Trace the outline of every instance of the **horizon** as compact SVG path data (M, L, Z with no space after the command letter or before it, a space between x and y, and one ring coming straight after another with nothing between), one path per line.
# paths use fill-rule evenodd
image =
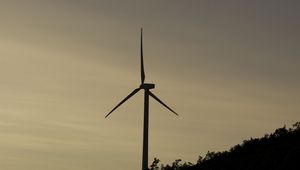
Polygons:
M1 28L0 35L0 73L1 77L0 90L0 149L2 153L0 157L1 167L7 170L56 169L70 169L77 170L90 169L123 170L141 169L143 132L143 93L137 94L116 110L108 119L103 118L116 104L140 84L140 28L143 27L143 48L146 82L155 83L156 87L153 91L157 96L181 116L175 116L154 100L150 99L149 144L149 165L156 156L164 163L169 163L178 158L195 163L199 155L204 155L208 151L224 151L250 137L261 137L285 125L290 126L300 120L300 78L300 41L299 2L263 1L192 1L188 2L174 1L155 2L127 1L71 1L3 0L0 9Z

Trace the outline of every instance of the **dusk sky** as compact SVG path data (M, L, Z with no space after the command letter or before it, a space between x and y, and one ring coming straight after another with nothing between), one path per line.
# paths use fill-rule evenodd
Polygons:
M11 170L130 170L141 169L142 155L143 109L143 93L139 93L107 118L103 118L117 103L140 84L140 27L144 29L144 54L146 77L146 82L155 83L156 87L152 91L181 115L176 116L150 98L149 165L156 156L164 163L170 163L178 158L195 163L199 155L204 156L208 151L224 151L246 139L264 136L285 125L289 127L300 119L300 9L300 1L260 0L192 0L188 1L178 0L134 0L121 1L83 0L0 0L0 169Z

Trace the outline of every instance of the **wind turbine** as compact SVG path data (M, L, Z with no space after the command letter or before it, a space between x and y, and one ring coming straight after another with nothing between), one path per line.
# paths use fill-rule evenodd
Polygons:
M158 102L176 115L178 116L178 114L168 106L150 91L150 89L154 89L155 88L155 84L144 83L145 79L144 65L143 58L143 30L141 27L141 45L140 49L141 55L141 84L139 87L134 90L117 105L104 117L106 118L115 110L126 101L133 96L138 92L143 89L144 91L144 119L143 138L143 151L142 166L142 170L148 170L148 137L149 117L149 96L153 97Z

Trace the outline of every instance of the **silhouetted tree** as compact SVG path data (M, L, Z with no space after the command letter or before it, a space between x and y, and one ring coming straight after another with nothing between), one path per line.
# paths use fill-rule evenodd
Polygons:
M154 159L154 160L150 166L150 170L159 170L158 163L161 161L159 159L155 158Z
M189 162L181 163L182 159L177 159L170 165L164 166L162 163L160 170L266 170L270 169L275 170L300 170L300 122L296 122L292 128L286 129L286 126L276 129L274 133L268 134L261 138L251 138L248 140L244 140L242 144L234 145L229 151L219 152L208 151L204 158L199 156L197 163L193 164ZM151 166L152 170L158 170L159 159L155 158Z

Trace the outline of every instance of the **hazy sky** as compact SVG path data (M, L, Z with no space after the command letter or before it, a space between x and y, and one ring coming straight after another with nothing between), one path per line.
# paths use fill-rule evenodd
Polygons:
M139 51L140 27L144 27L144 50L146 77L146 82L155 83L157 88L152 91L179 113L180 117L173 116L170 112L151 99L150 104L150 126L149 165L156 156L164 163L168 163L180 157L185 161L195 162L199 154L204 156L207 151L223 151L251 137L260 137L286 124L288 126L300 120L300 33L300 19L299 1L255 0L223 1L199 0L181 1L177 0L151 1L49 0L0 0L0 168L7 170L94 170L98 169L109 170L122 169L126 170L141 169L143 109L143 93L138 94L120 108L107 119L103 117L124 97L139 85L140 81Z

